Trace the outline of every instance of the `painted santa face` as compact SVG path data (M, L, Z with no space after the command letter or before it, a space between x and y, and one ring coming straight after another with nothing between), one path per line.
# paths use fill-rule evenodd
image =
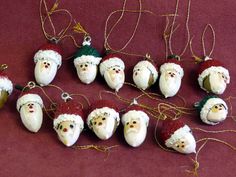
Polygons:
M57 64L50 60L45 59L41 60L38 60L36 64L34 74L35 72L35 78L37 83L41 86L45 86L51 83L55 76L57 72Z
M136 84L138 88L140 88L144 90L148 88L149 86L153 84L154 80L154 79L150 71L147 67L143 66L141 66L137 68L134 68L133 73L133 80L135 84Z
M181 77L180 73L173 69L174 70L168 70L162 73L161 74L159 82L159 86L162 93L167 99L167 97L171 97L175 95L176 95L181 85L181 81L182 77Z
M131 146L136 147L140 146L143 142L145 140L147 131L147 127L144 121L143 121L138 117L134 117L125 123L124 128L124 136L127 143Z
M81 63L77 65L76 66L77 74L79 78L81 81L82 82L86 84L89 84L95 80L97 73L97 65L89 63Z
M125 79L125 77L123 69L122 69L118 66L114 66L105 71L104 76L105 79L110 88L115 89L117 91L123 86Z
M109 113L105 112L103 112L99 115L98 115L92 119L92 128L94 132L100 139L105 140L110 138L113 134L116 129L116 121L114 117Z
M40 128L42 124L43 116L42 108L41 107L38 103L32 102L28 102L22 106L20 110L20 116L22 121L25 126L29 131L37 133Z
M227 79L225 75L223 73L217 72L213 72L211 73L210 73L209 77L210 87L211 91L216 94L221 94L225 91L227 83Z
M188 154L192 153L196 153L196 142L191 132L188 133L184 135L186 136L181 137L173 144L172 148L177 151L181 153Z
M9 95L7 91L3 90L0 89L0 108L2 108L7 100Z
M215 104L210 110L208 113L207 118L207 120L214 123L218 123L226 119L227 115L228 112L226 106L225 108L224 104Z
M65 145L69 147L70 146L71 146L77 141L82 130L81 130L79 125L72 121L64 121L57 125L57 127L55 129L57 133L59 140Z

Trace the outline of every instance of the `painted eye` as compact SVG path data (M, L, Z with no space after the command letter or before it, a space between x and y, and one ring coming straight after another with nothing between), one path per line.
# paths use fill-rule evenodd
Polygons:
M31 104L27 104L27 106L31 106Z
M179 145L176 145L177 148L179 148Z
M133 124L136 124L138 122L134 121L133 120Z
M184 141L183 141L180 143L184 144Z
M129 125L129 122L127 122L126 125Z
M98 123L95 121L94 124L95 125Z
M84 67L82 66L84 65L80 65L80 68Z
M183 148L186 146L184 145L180 146Z
M85 64L85 67L88 67L88 64Z
M74 125L70 124L70 128L73 129L74 127Z
M60 129L64 128L62 127L64 126L60 125Z
M47 63L46 62L42 63L46 65Z
M115 68L113 68L113 71L115 71Z
M219 109L218 108L217 104L216 106L214 106L215 109Z
M49 63L46 65L50 66L50 63Z
M140 69L137 69L137 71L140 71Z
M106 120L106 118L102 118L102 120Z

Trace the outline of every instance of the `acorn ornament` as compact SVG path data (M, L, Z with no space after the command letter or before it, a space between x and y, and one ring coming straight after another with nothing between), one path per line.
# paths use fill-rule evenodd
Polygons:
M123 86L125 79L125 75L124 71L125 67L124 62L116 55L118 54L110 53L104 57L101 61L99 68L100 69L100 73L104 78L106 82L111 89L113 89L118 92L121 87Z
M194 106L198 109L200 113L200 117L203 122L209 125L214 125L218 124L223 121L227 118L228 110L228 108L226 102L222 99L214 95L212 96L207 96L199 102L195 103Z
M111 101L107 100L98 100L91 104L91 105L87 119L87 124L90 129L96 134L96 136L102 140L106 140L110 138L113 134L118 126L120 122L120 119L118 110L114 104Z
M92 47L91 46L91 37L89 36L85 36L82 46L75 54L74 57L74 65L77 71L78 78L79 78L82 83L88 84L92 83L95 79L97 75L98 68L98 64L99 64L101 59L100 55L96 49Z
M180 60L178 56L173 55L173 56L168 57L168 60L160 66L160 72L159 87L161 92L165 97L166 98L175 96L179 90L181 85L182 78L184 75L184 71L182 66L181 65L179 60Z
M181 153L185 154L196 153L196 142L194 137L192 134L191 130L188 125L184 124L181 120L177 119L178 120L165 120L161 128L160 134L159 136L161 140L166 146L166 147L171 148Z
M57 71L60 67L62 63L62 51L60 47L57 44L53 43L47 43L39 48L39 50L35 53L34 58L35 66L34 73L36 82L41 86L46 86L52 82L56 75Z
M155 83L158 77L158 74L156 66L150 61L149 62L150 57L151 56L147 55L147 59L146 60L139 61L134 67L133 70L133 80L136 86L141 89L144 90L145 90Z
M124 136L126 141L129 145L133 147L137 147L141 145L144 141L146 137L148 124L149 124L149 117L141 107L136 104L131 104L126 110L125 115L124 113L121 120L124 127Z
M84 123L83 119L84 115L83 116L83 111L80 104L72 100L67 100L57 106L56 111L54 117L53 125L54 129L57 133L59 139L62 143L68 147L74 145L78 139L84 127Z
M223 65L219 60L214 59L207 57L205 57L203 61L199 64L198 75L198 82L201 88L207 92L210 92L216 94L223 94L227 86L230 82L230 79L229 72Z
M3 107L6 102L8 98L11 94L13 90L13 85L11 81L8 77L4 71L7 67L8 66L4 64L0 66L0 110Z
M17 106L16 104L17 109L20 114L21 120L25 127L30 131L34 133L38 132L41 127L43 119L43 112L42 108L44 107L43 102L43 101L34 88L27 88L27 86L24 92L24 89L22 93L20 96L17 100Z

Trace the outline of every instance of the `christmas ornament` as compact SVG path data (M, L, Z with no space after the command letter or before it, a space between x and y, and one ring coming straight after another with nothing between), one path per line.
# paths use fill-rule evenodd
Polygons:
M2 108L6 102L8 98L11 94L13 90L13 85L11 81L8 77L4 71L7 67L7 65L3 64L2 66L1 64L0 71L0 108Z
M68 100L70 101L64 102L62 103L57 106L56 111L54 117L53 126L54 124L54 129L57 133L59 140L65 145L69 147L76 143L84 127L83 115L83 111L80 104L72 100Z
M184 72L183 68L180 63L180 62L176 56L171 56L167 61L160 66L160 72L159 87L161 92L165 97L166 98L176 95L179 90L181 85L182 77L184 76Z
M199 102L195 103L195 107L199 110L200 114L200 117L203 122L210 125L215 125L223 121L227 118L228 110L227 103L226 105L225 101L220 98L216 96L207 96Z
M191 132L191 130L188 125L184 124L183 122L178 119L176 120L165 120L163 123L160 133L160 137L164 144L169 148L171 148L181 153L187 154L194 153L196 152L195 147L196 149L196 142Z
M125 67L124 63L117 55L117 54L112 53L114 54L109 53L111 54L106 55L102 60L99 67L101 75L103 76L106 82L110 88L116 90L118 93L119 89L123 86L125 80L125 76L124 71Z
M215 94L221 94L225 91L227 84L231 83L230 82L230 79L229 72L223 65L220 61L207 57L205 57L204 61L199 64L198 75L198 82L201 88L206 91L209 92L211 92Z
M17 101L17 105L16 106L21 118L22 122L26 128L30 131L35 133L38 132L41 127L43 118L43 113L42 108L44 107L43 105L43 101L39 95L37 93L35 89L26 87L20 96Z
M141 107L135 104L129 106L126 111L124 115L122 117L122 123L124 126L124 136L126 141L129 145L133 147L137 147L141 145L144 141L146 137L148 124L149 124L149 117Z
M36 63L34 72L36 81L40 86L45 86L51 83L55 77L58 70L62 63L62 51L60 47L57 44L49 43L40 47L39 49L34 56L34 62Z
M96 101L92 104L91 105L87 119L87 124L90 129L95 133L97 137L103 140L109 139L112 136L119 124L120 120L118 109L116 107L111 101L107 100L100 100Z
M90 36L86 36L84 39L83 46L78 50L74 56L74 66L76 67L77 73L78 76L82 83L89 84L95 80L97 73L98 68L98 64L99 64L101 59L100 55L96 49L90 46L91 44L91 38Z
M158 75L157 69L155 65L150 61L146 60L142 60L135 65L133 69L133 80L137 87L143 90L145 90L155 83L157 79Z

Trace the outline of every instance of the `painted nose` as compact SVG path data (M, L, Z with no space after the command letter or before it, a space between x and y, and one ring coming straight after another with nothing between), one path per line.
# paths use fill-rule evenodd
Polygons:
M119 72L117 69L116 71L117 75Z
M32 107L34 106L29 106L30 109L34 108Z
M67 128L65 128L64 127L63 132L67 132Z

